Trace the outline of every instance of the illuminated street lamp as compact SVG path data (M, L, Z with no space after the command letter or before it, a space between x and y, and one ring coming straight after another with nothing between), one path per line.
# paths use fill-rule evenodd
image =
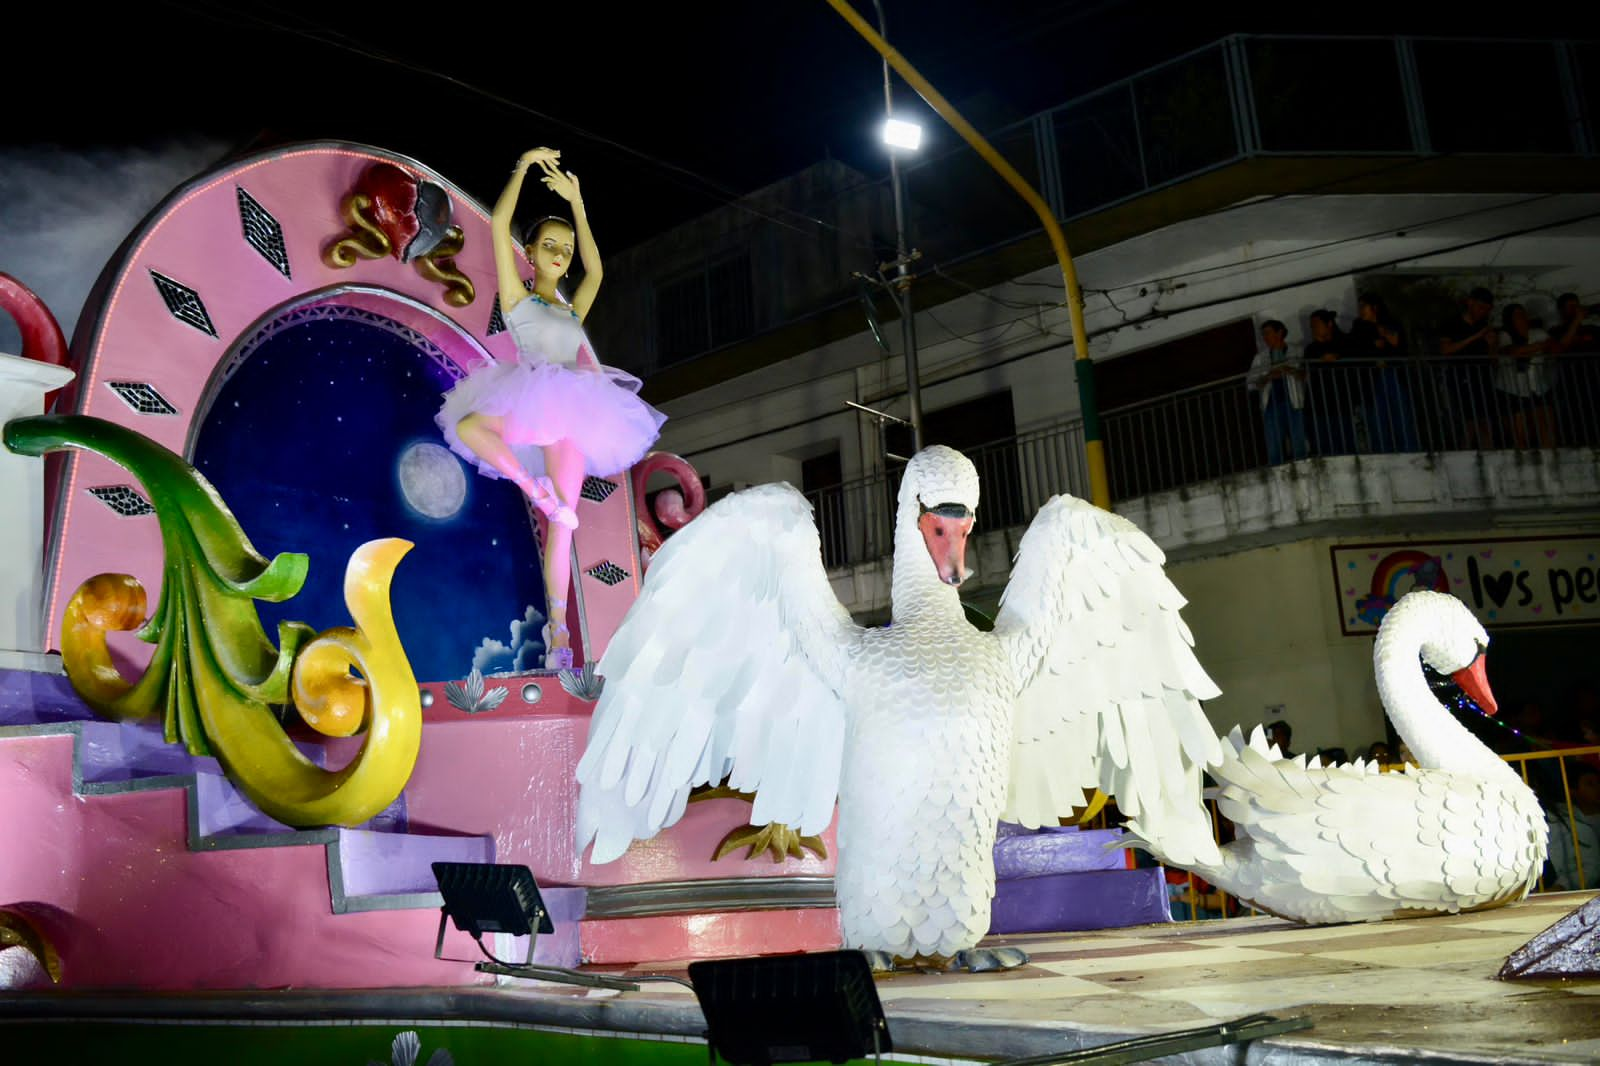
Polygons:
M882 131L882 141L890 147L914 151L920 147L922 132L920 124L902 119L891 117L885 121Z

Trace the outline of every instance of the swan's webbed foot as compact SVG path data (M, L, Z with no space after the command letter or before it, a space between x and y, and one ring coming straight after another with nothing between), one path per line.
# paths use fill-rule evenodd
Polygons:
M1020 949L1012 947L999 947L990 949L977 948L960 951L950 961L948 970L965 970L970 973L998 972L1022 966L1029 962L1029 955Z
M809 849L820 858L827 859L826 846L818 836L802 836L784 823L775 822L762 826L743 826L728 833L719 844L713 856L714 862L740 847L749 847L745 859L753 859L757 853L764 851L770 854L774 863L782 863L786 858L805 859L805 849Z

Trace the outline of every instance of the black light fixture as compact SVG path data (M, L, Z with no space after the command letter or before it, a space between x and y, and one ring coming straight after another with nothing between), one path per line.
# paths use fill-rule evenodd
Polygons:
M866 957L859 950L695 962L688 967L689 978L707 1022L711 1059L716 1064L719 1056L734 1066L770 1066L777 1063L820 1062L841 1063L893 1050L889 1030Z
M441 960L447 921L453 921L456 928L471 935L488 961L476 964L480 972L627 991L638 991L638 983L556 967L532 964L538 934L556 931L529 867L517 865L449 862L434 862L432 867L443 901L434 958ZM530 937L526 960L520 963L501 961L486 948L481 937L488 932Z

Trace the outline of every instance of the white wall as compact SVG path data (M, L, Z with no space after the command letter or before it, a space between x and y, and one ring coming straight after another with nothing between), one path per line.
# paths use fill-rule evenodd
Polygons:
M1567 221L1600 209L1597 196L1420 195L1271 198L1191 220L1083 256L1076 262L1084 288L1091 353L1099 362L1243 318L1285 320L1293 343L1304 343L1308 313L1327 306L1347 325L1356 313L1356 275L1370 272L1462 273L1464 284L1488 283L1502 300L1521 299L1535 316L1551 317L1553 297L1568 288L1591 300L1600 290L1600 230L1596 223ZM892 355L885 359L866 331L668 404L663 446L684 455L721 484L757 467L752 451L791 452L837 439L876 440L864 416L842 413L847 398L905 416L904 388L898 329L890 322ZM918 314L918 335L924 409L932 410L1008 387L1012 390L1017 428L1023 431L1070 416L1078 409L1067 312L1058 305L1060 273L1052 268ZM871 445L857 466L846 456L845 477L872 471ZM748 437L799 421L770 440ZM945 381L977 366L990 369ZM1544 227L1517 237L1503 234Z

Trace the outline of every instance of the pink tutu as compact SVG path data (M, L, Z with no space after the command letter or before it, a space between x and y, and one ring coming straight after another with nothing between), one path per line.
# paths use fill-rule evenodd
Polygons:
M544 472L542 447L566 438L584 454L586 474L605 477L627 469L640 460L655 442L666 416L636 396L640 381L622 370L597 364L592 368L520 362L492 364L475 370L446 393L436 420L448 446L491 479L503 476L462 443L455 426L468 414L477 413L502 417L504 438L527 470L535 476Z

